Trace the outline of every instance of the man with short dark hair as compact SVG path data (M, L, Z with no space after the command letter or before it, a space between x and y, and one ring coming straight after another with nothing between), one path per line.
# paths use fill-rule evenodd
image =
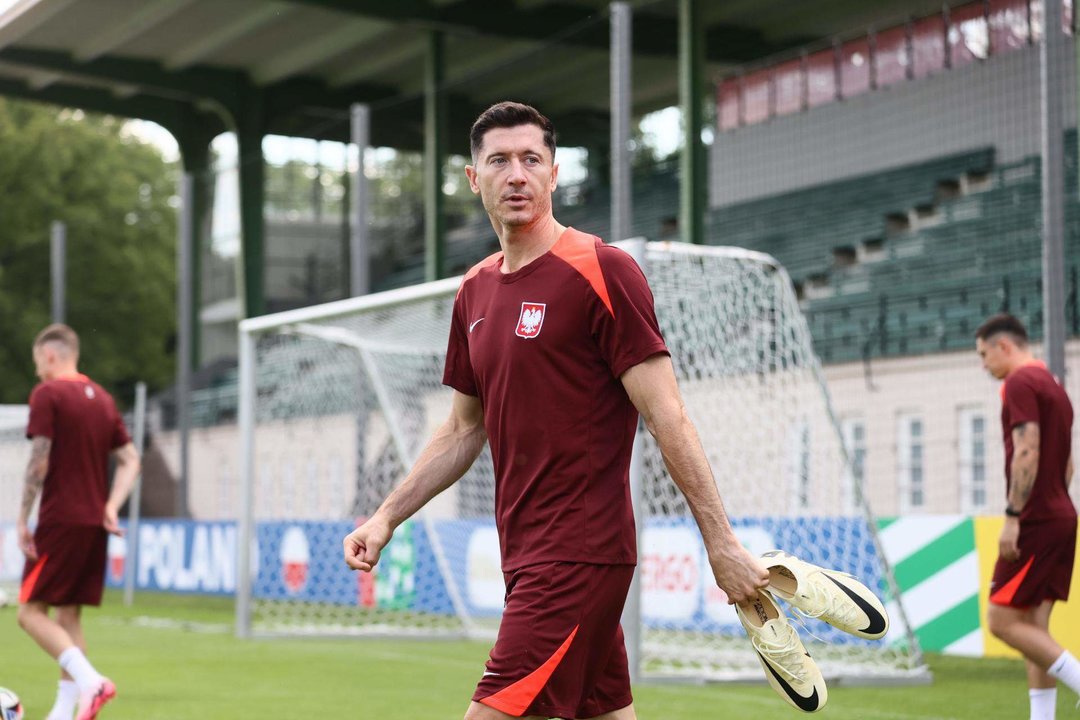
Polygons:
M19 625L60 664L62 672L56 701L46 720L70 720L77 704L77 720L92 720L117 693L114 684L91 665L85 654L86 643L81 625L81 606L99 606L103 591L108 533L122 535L117 514L131 491L139 470L139 458L109 393L78 371L79 339L68 325L52 324L39 333L33 345L33 357L40 382L31 393L27 436L33 443L18 520L19 545L26 557L18 617ZM27 524L39 492L41 499L36 529L32 534ZM108 487L107 471L110 455L117 463L111 494ZM55 608L55 619L50 617L49 608Z
M989 631L1026 657L1032 720L1054 720L1057 679L1080 694L1080 663L1049 634L1049 619L1054 603L1068 598L1077 538L1077 513L1068 492L1073 470L1071 447L1073 412L1068 396L1058 380L1032 355L1025 326L1012 315L1000 314L990 318L976 331L976 347L985 369L994 377L1003 380L1001 417L1006 456L1007 505L991 587L987 616Z
M498 637L465 720L498 720L509 717L635 719L620 617L638 556L628 480L630 458L639 412L656 440L673 480L682 491L700 529L714 578L727 597L754 617L771 639L754 647L786 664L781 670L797 686L804 709L817 709L826 700L824 681L795 634L765 592L770 573L741 544L729 524L709 465L683 404L644 274L628 254L580 231L560 225L553 216L551 198L557 182L554 127L534 107L506 101L482 112L470 132L472 164L464 168L472 190L480 197L503 249L474 266L464 277L454 305L443 382L454 389L451 415L433 436L408 475L371 518L344 539L344 556L349 567L370 572L397 526L462 476L489 441L496 474L496 517L507 597Z

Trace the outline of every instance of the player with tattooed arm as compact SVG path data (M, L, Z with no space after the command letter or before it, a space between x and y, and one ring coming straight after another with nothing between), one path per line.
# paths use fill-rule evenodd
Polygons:
M76 720L92 720L116 694L115 685L96 670L85 656L86 644L81 625L81 606L100 605L103 591L108 533L122 535L117 515L135 483L141 462L109 393L78 371L79 339L68 325L52 324L39 333L33 345L33 357L40 382L31 393L27 436L33 443L18 520L18 539L26 560L20 596L19 625L60 664L61 674L56 701L46 720L70 720L77 707ZM39 493L41 500L36 528L31 534L28 521ZM110 457L116 460L116 469L110 493L107 475Z
M1007 497L1004 526L999 540L999 555L991 583L987 619L990 632L1025 656L1032 720L1054 720L1057 680L1080 694L1080 663L1049 634L1049 619L1054 603L1068 598L1077 538L1077 511L1068 493L1073 471L1071 448L1073 409L1063 386L1031 352L1025 327L1014 316L1001 314L989 318L976 332L976 346L985 369L995 378L1004 380L1001 390Z

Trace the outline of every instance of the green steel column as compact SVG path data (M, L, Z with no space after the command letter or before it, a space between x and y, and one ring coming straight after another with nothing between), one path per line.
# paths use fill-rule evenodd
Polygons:
M424 159L423 166L424 178L425 238L425 278L429 281L445 277L444 197L442 188L446 125L446 108L443 90L444 36L440 31L431 31L429 35L425 66L424 129Z
M245 101L241 112L236 119L239 154L239 172L241 213L242 255L239 271L243 296L243 317L255 317L265 313L264 275L265 271L264 227L265 171L262 144L265 129L262 91L249 87L245 92Z
M704 242L704 225L706 190L706 155L701 136L703 119L704 33L699 0L679 0L679 47L678 51L680 104L683 118L683 150L680 160L681 179L680 184L680 208L679 223L683 240L700 245Z

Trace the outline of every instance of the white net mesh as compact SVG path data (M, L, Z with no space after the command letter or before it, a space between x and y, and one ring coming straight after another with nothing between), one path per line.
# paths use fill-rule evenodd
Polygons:
M257 383L253 511L257 538L252 589L252 622L255 632L444 633L482 632L483 617L497 617L502 594L481 597L466 582L462 558L468 558L473 573L487 573L501 585L497 543L477 546L478 538L494 538L492 464L487 450L460 481L398 530L373 576L349 574L341 559L341 541L358 521L371 514L404 474L438 424L449 415L451 392L441 384L443 357L456 284L444 284L435 292L420 290L413 299L328 318L288 323L258 336L256 354Z
M340 541L357 520L374 511L449 411L451 391L440 384L456 280L441 282L258 321L245 326L255 343L252 497L255 557L250 600L251 629L260 634L321 632L484 635L493 630L501 610L503 588L493 514L494 482L488 451L460 482L431 503L395 536L374 577L350 575L341 560ZM657 314L672 354L688 409L697 426L740 538L755 553L779 546L813 562L854 573L887 596L886 571L877 557L874 534L847 473L838 431L831 417L806 326L785 273L770 257L738 250L652 243L643 263L655 295ZM651 437L646 439L639 513L641 518L641 668L645 673L713 678L760 678L760 669L735 615L713 583L701 541L686 505L668 476ZM803 638L828 676L903 677L918 674L921 664L894 603L892 642L872 644L854 640L815 621ZM333 479L318 468L340 467Z
M0 406L0 606L4 605L5 597L8 603L14 603L17 597L18 586L23 568L23 556L18 546L15 526L22 497L24 475L30 455L31 444L27 441L25 433L28 410L25 406Z
M780 547L810 562L854 574L885 597L891 596L862 499L849 473L838 428L833 421L808 330L785 272L768 256L742 250L650 243L645 263L661 327L669 347L687 409L698 430L728 512L742 542L755 554ZM652 436L646 435L641 511L642 671L646 674L675 675L720 679L759 678L760 670L731 605L713 582L704 548L688 508L670 478ZM818 621L808 620L801 638L827 677L903 677L922 673L918 650L910 648L907 630L898 606L894 602L892 628L885 643L860 641Z

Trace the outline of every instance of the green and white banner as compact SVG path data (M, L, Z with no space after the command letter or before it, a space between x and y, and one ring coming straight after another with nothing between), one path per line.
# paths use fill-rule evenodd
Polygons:
M1014 652L988 633L984 623L989 583L997 553L997 542L1002 522L1001 517L974 517L958 515L932 515L880 519L878 525L885 554L892 567L904 601L904 609L923 650L970 656L1015 656ZM1056 639L1075 653L1080 649L1080 603L1078 581L1080 569L1074 569L1073 596L1071 603L1057 604L1051 619L1051 631Z

